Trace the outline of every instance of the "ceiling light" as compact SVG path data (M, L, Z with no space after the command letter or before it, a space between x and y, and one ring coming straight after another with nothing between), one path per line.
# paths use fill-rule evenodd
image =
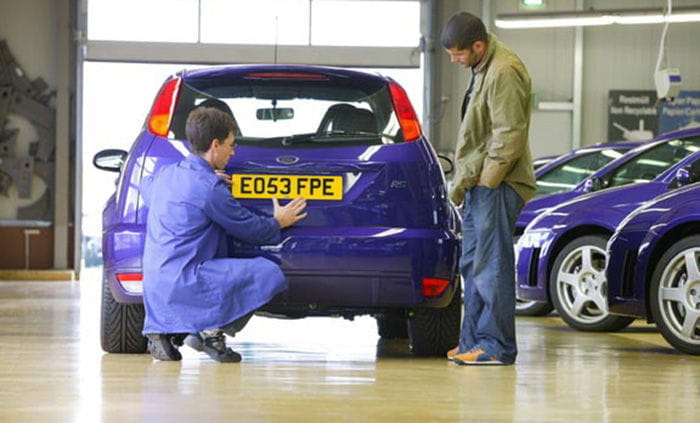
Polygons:
M666 22L695 22L700 21L700 5L674 8L671 16L667 18L663 8L639 9L593 10L577 12L549 12L514 14L498 14L495 20L496 26L500 28L543 28L589 26L597 26L615 24L656 24Z

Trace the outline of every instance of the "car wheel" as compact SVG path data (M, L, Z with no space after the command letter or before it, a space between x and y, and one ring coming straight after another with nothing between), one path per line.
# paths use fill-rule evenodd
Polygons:
M552 304L548 302L542 302L518 299L516 298L515 314L521 316L544 316L550 313L554 308Z
M700 355L700 268L698 261L700 254L700 235L695 235L683 239L672 246L660 259L653 274L650 286L650 303L651 313L663 337L674 347L680 351L690 354Z
M460 287L455 292L450 304L443 308L427 308L415 309L409 312L408 325L409 342L412 354L416 356L445 356L448 350L458 345L461 320L462 296Z
M408 328L406 315L404 311L390 311L377 316L376 317L379 337L386 339L404 339L408 338Z
M104 351L110 353L145 353L147 349L147 340L141 333L143 329L145 314L144 306L141 304L122 304L117 302L112 295L107 279L103 277L102 288L101 321L101 344Z
M556 309L564 321L573 328L583 331L616 331L627 327L635 318L608 314L607 296L607 281L605 276L606 256L605 250L608 237L600 235L591 235L578 238L568 244L557 256L550 274L549 284L550 296Z

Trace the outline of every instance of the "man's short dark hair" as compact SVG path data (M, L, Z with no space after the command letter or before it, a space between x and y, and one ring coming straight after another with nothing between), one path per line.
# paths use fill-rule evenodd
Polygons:
M197 107L190 112L186 122L186 126L185 130L187 139L192 149L195 154L202 154L209 150L212 140L217 139L222 142L232 133L236 133L236 125L232 117L228 114L214 107Z
M461 50L470 48L474 42L479 41L488 42L488 34L482 21L476 16L466 12L460 12L453 15L447 23L442 33L441 40L443 47L447 49L454 48Z

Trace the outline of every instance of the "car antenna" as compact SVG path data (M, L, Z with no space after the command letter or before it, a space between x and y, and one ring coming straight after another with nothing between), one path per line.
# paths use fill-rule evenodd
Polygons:
M274 63L276 66L277 62L278 42L278 16L275 16L275 31L274 50Z

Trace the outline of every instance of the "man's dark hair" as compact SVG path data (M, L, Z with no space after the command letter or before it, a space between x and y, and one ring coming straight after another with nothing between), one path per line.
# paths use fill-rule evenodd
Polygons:
M447 49L454 48L461 50L470 48L474 42L479 41L488 42L488 34L482 21L476 16L466 12L460 12L453 15L447 23L442 33L441 40L443 47Z
M195 154L202 154L209 150L212 140L217 139L222 142L232 133L236 133L236 125L232 117L228 114L214 107L197 107L189 113L186 123L185 131L187 139L192 149Z

